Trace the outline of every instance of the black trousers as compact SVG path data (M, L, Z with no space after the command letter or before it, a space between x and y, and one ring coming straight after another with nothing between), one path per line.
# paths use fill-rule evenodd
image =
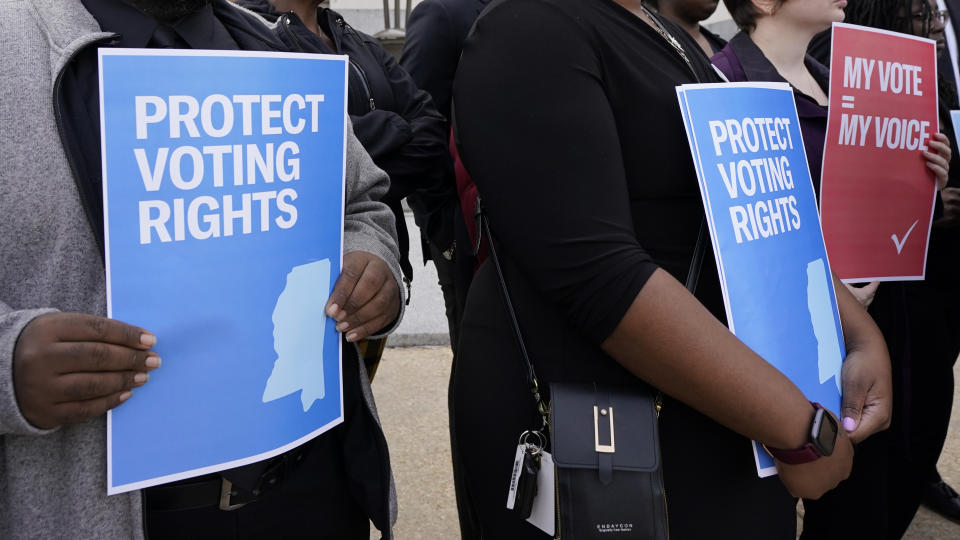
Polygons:
M457 365L457 355L460 338L460 327L476 261L459 204L454 207L453 226L455 242L454 256L448 260L435 245L430 244L431 256L437 270L438 278L444 300L453 359L448 394L449 427L451 442L451 453L455 486L455 494L462 540L479 540L480 534L469 493L464 489L466 472L464 468L456 440L454 401L454 381Z
M148 540L184 539L227 540L285 539L366 540L370 538L370 523L364 511L351 495L341 454L339 432L343 426L339 426L315 439L302 462L283 479L279 486L256 502L232 511L223 511L213 504L208 508L179 511L151 511L150 490L145 490L145 527Z

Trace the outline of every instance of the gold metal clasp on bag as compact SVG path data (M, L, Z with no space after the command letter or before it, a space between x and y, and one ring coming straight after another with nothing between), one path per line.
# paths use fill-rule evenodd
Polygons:
M597 405L593 406L594 427L595 451L599 453L615 453L614 421L613 416L613 407L611 406L600 411ZM609 421L610 435L610 445L601 445L599 439L599 417L601 414L608 417Z

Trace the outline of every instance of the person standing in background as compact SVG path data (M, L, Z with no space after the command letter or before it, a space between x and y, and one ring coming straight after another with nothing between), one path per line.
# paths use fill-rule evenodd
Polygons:
M960 269L960 174L959 165L953 169L948 185L941 194L942 212L936 216L930 232L925 281L894 283L888 295L900 295L904 306L903 318L889 317L882 319L883 305L877 306L877 320L887 339L894 365L895 383L898 375L902 380L900 396L895 395L895 412L891 432L890 493L890 538L899 538L907 529L922 501L949 517L960 518L960 496L941 479L936 467L947 435L954 394L953 368L960 350L960 283L957 276ZM949 13L938 6L936 0L875 0L854 2L847 7L848 22L928 38L937 41L939 114L942 128L953 133L953 123L949 111L959 108L954 68L945 33Z
M437 111L427 93L419 89L410 76L375 38L357 31L338 13L320 5L320 0L238 0L237 3L276 23L276 35L294 50L331 54L345 54L350 58L348 111L357 136L377 166L390 176L390 189L382 200L394 213L401 256L400 262L408 287L413 278L413 266L409 258L409 237L401 201L407 199L417 224L428 244L439 248L433 259L452 249L453 237L449 224L456 199L455 187L447 181L447 141L445 120ZM384 340L364 344L364 356L372 376L383 350ZM425 263L432 252L424 249Z
M894 414L888 436L888 490L882 519L888 524L888 538L900 538L908 528L921 502L951 519L960 519L960 495L940 477L936 467L946 437L952 407L954 388L953 366L960 351L960 284L956 276L960 267L960 154L955 137L950 137L953 154L947 186L940 192L929 241L925 281L883 283L870 310L885 336L893 362L894 384ZM847 5L845 22L937 40L939 116L942 130L953 136L953 123L948 111L958 108L956 81L956 28L947 9L933 0L858 0ZM823 63L830 63L831 34L828 30L814 37L807 51ZM954 0L944 5L951 10Z
M399 62L410 74L419 88L430 94L439 112L445 119L446 133L449 141L451 126L452 88L463 44L474 21L490 0L424 0L413 9L407 22L405 43ZM459 329L467 294L476 265L473 237L468 231L473 226L473 211L476 192L470 195L460 192L460 203L453 208L450 219L455 245L451 252L433 253L435 246L430 247L436 265L445 302L452 350L456 356L459 339ZM457 186L453 164L448 158L446 185Z
M450 150L453 160L447 168L446 184L458 187L459 204L454 205L450 221L455 240L454 249L449 253L438 253L435 247L431 245L431 255L436 265L445 303L452 351L454 355L448 392L448 403L453 470L461 539L474 540L481 538L467 491L462 488L465 482L465 474L456 442L453 384L456 372L461 322L465 308L467 295L478 260L473 252L477 236L473 219L477 194L476 189L456 155L452 134L452 95L454 79L465 40L475 20L488 4L490 0L424 0L413 9L407 22L405 42L400 61L419 87L431 95L439 111L445 118L446 133L450 133Z
M960 496L939 477L936 466L947 435L954 394L953 368L960 350L960 284L957 277L960 266L960 163L956 141L953 141L953 161L947 186L942 190L930 234L925 280L884 284L871 311L887 341L894 367L894 415L890 430L889 497L889 538L900 538L908 528L922 501L949 517L960 516ZM960 108L953 78L955 74L945 32L949 13L932 0L859 0L846 6L847 22L931 39L937 41L939 115L942 129L953 134L953 124L948 111Z

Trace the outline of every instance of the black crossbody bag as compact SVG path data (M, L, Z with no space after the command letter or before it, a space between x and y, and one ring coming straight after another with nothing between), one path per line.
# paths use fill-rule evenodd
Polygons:
M515 511L524 519L528 518L535 496L541 456L549 437L552 441L552 460L555 466L556 538L575 540L599 538L625 540L660 540L670 537L660 455L658 417L662 402L660 393L646 385L622 387L596 383L550 383L550 406L542 400L535 370L528 353L502 270L489 225L478 200L476 215L481 233L486 236L490 257L496 272L536 405L543 420L542 429L525 432L521 437L524 455L515 468L511 484L516 493ZM693 294L696 289L705 250L705 222L702 221L685 287Z

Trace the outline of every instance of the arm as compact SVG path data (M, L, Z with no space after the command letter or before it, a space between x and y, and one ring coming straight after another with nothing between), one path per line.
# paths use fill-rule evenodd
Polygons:
M346 157L346 182L343 247L344 257L343 267L332 292L326 308L327 314L338 321L337 329L347 335L347 340L353 342L368 337L378 337L394 330L403 316L402 283L393 212L379 200L386 192L390 182L387 175L375 165L353 133L352 127L348 126Z
M406 129L388 128L387 133L394 134L402 144L394 144L391 151L373 152L368 148L381 145L373 138L384 137L383 133L363 133L357 128L357 137L368 151L376 164L387 172L391 179L390 195L402 198L414 192L442 190L445 185L443 171L444 160L448 159L447 134L444 117L435 108L429 94L419 89L411 77L390 54L371 38L365 38L368 49L377 59L390 88L394 103L392 123Z
M412 77L417 87L430 94L438 110L446 119L450 119L450 104L454 77L460 57L460 44L455 34L456 30L443 4L435 0L425 0L413 10L407 23L405 41L400 63Z
M14 350L18 339L25 326L36 317L43 314L55 311L51 309L15 310L0 301L0 436L7 435L37 435L45 433L29 423L24 416L17 401L17 397L14 386L13 371L13 362Z
M456 189L450 173L445 119L435 109L428 94L418 89L409 74L377 43L367 40L366 45L377 61L392 94L394 107L392 111L373 111L362 117L355 126L358 138L370 154L376 164L388 173L391 183L386 200L394 202L407 197L418 224L432 243L445 250L452 242L452 235L444 220L450 218L449 212L443 212L456 201Z
M634 374L738 433L775 448L798 448L805 445L814 410L801 391L779 371L743 344L718 321L678 282L665 272L659 270L652 275L612 334L602 345L604 350ZM848 476L851 470L853 451L850 438L840 430L833 455L802 465L788 465L777 462L780 479L794 496L816 499Z
M802 447L815 411L795 385L731 334L682 285L656 265L636 241L618 132L598 67L600 62L580 27L546 5L526 0L514 0L488 12L466 44L454 92L464 160L486 201L493 226L505 250L544 297L556 305L570 323L632 373L741 434L779 448ZM850 441L842 434L835 457L825 458L781 480L799 495L815 496L836 485L850 471ZM486 66L495 66L499 77L492 77Z
M349 115L356 136L372 159L377 163L381 162L383 158L403 148L413 137L412 129L408 122L396 112L384 109L377 109L362 115Z
M620 323L603 344L603 349L632 372L668 394L684 402L738 433L777 448L798 448L806 442L805 433L812 417L811 406L800 390L781 373L742 343L714 317L678 282L665 272L657 270L636 297Z

